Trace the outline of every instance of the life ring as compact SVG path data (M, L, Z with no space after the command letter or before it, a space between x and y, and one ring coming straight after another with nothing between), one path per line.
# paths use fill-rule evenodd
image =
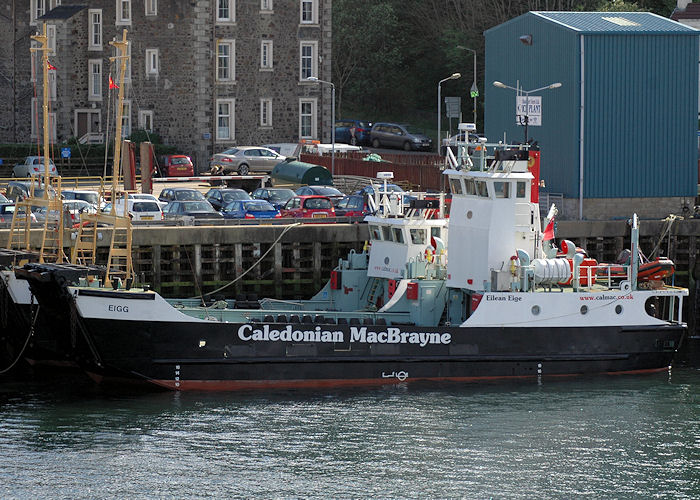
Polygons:
M428 263L432 263L434 259L434 253L432 249L428 248L425 249L424 256L425 258Z

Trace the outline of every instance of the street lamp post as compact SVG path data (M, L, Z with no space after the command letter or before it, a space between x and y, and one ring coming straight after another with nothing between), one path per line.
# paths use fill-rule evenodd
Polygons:
M441 84L449 80L453 80L457 79L461 77L461 73L453 73L452 75L439 81L437 89L438 90L437 99L437 118L438 138L437 136L438 143L437 148L438 154L441 154Z
M528 142L529 102L529 95L532 93L543 90L560 88L563 85L559 82L553 83L549 85L528 91L524 91L519 85L516 87L509 86L499 81L494 81L493 84L495 87L515 90L518 96L525 94L525 110L524 119L522 120L524 127L525 139L525 143Z
M328 81L321 80L316 77L311 76L305 80L312 82L320 84L327 84L331 86L332 92L332 108L331 131L332 153L332 177L334 177L335 151L335 90L335 86L332 82Z
M473 83L471 88L470 93L473 98L473 120L475 127L477 120L477 107L476 100L478 95L477 78L477 54L475 50L459 45L456 48L472 52L474 57L473 58Z

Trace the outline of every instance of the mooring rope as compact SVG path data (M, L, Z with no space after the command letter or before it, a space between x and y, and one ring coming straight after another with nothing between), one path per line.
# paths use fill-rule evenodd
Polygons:
M35 312L34 317L31 324L28 335L20 352L16 358L11 364L10 366L0 371L0 375L5 373L11 370L19 361L22 358L30 340L34 333L35 324L38 318L40 307L38 304ZM34 297L32 294L30 305L33 309L34 301Z

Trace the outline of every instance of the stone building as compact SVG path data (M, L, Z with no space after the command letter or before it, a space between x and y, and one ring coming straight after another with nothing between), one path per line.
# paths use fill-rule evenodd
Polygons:
M310 76L331 81L331 0L12 0L0 8L0 142L33 142L41 132L41 106L42 84L39 55L30 55L31 36L47 23L51 65L57 68L50 72L50 135L58 142L74 137L93 143L113 139L116 89L109 89L109 75L118 82L118 64L109 58L117 54L109 42L127 30L130 60L126 73L123 132L124 136L139 128L158 134L164 143L176 146L180 152L192 155L199 171L206 169L210 155L233 145L256 145L275 142L295 142L304 138L330 141L331 117L331 86L305 80Z

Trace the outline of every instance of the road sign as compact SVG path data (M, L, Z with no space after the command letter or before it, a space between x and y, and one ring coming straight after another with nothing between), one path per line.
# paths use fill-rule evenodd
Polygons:
M461 97L445 97L446 115L449 118L459 118L461 113Z
M61 157L64 158L71 158L71 149L68 147L64 147L62 148L61 149Z
M525 116L527 116L529 126L541 126L542 114L542 109L541 96L517 96L516 101L516 123L522 126L525 122Z

